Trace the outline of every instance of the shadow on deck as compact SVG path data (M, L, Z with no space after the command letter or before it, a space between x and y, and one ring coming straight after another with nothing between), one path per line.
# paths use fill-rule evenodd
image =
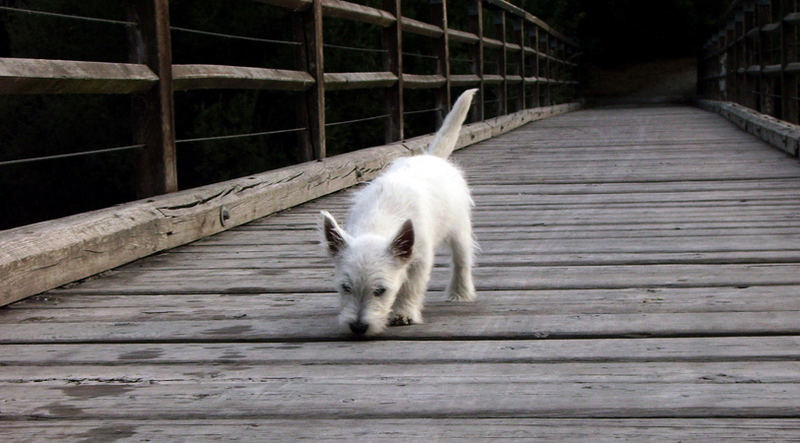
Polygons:
M535 123L455 153L455 160L464 167L475 198L474 225L482 249L475 274L479 300L468 305L444 302L447 258L438 257L422 325L392 328L378 341L352 341L336 327L337 299L331 291L331 266L316 244L317 213L324 208L343 218L350 191L341 192L123 267L83 283L45 293L0 310L0 431L9 438L186 439L355 439L516 437L531 439L786 439L800 434L800 164L712 114L685 106L579 111Z

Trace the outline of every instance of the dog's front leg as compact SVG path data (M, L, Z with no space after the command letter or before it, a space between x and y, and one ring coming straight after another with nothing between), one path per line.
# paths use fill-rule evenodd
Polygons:
M425 294L430 277L433 264L433 255L430 254L409 265L407 273L407 278L397 296L392 309L392 314L390 318L390 325L395 326L401 325L418 324L423 322L421 311L424 303Z

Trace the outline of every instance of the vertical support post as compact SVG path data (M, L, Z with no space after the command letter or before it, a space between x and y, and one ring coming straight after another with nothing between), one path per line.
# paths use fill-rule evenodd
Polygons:
M753 78L748 73L748 67L756 63L756 57L757 51L753 38L746 37L745 40L744 77L743 86L744 90L743 95L742 104L756 110L756 99L753 92L756 87ZM755 25L755 9L753 3L746 3L744 6L744 32L746 36L748 35Z
M472 72L479 77L479 97L476 104L473 107L473 121L483 121L485 117L484 102L485 104L484 62L483 25L483 4L482 0L473 0L469 9L470 19L470 30L478 36L479 40L477 44L472 46Z
M515 17L513 19L514 30L520 46L519 58L518 73L521 78L519 85L519 89L518 110L522 110L527 109L525 73L526 73L525 30L525 22L523 18Z
M304 93L305 107L308 116L306 120L314 160L323 160L326 156L325 113L325 97L323 43L323 27L322 0L313 0L312 6L307 10L301 13L303 42L303 48L302 53L306 56L305 67L316 83Z
M168 0L137 0L130 11L132 18L138 25L130 34L131 44L130 53L132 62L145 64L160 78L155 86L147 92L133 96L133 105L134 131L136 142L145 145L144 149L139 150L137 161L137 197L142 198L177 191L178 185L175 143L173 90L172 85L172 66Z
M315 158L314 146L311 135L311 117L309 109L310 104L306 92L301 92L296 95L295 104L296 123L297 127L303 127L308 129L297 132L296 138L298 146L297 157L297 163L311 161ZM302 14L293 14L293 28L295 40L302 43L295 53L295 65L297 70L310 72L308 46L305 42L306 40L306 30L305 16Z
M502 77L502 81L499 92L499 98L497 111L498 115L504 115L508 114L508 91L507 70L508 66L506 42L507 42L506 31L506 11L501 9L495 12L500 14L495 17L495 21L497 36L502 43L501 54L498 61L499 73Z
M540 57L540 50L539 46L540 30L539 26L534 26L530 36L533 39L532 46L535 50L534 55L534 67L533 71L535 79L534 91L535 97L535 107L539 107L543 106L541 98L541 79L540 72L541 74Z
M396 20L393 24L384 28L382 38L383 48L387 50L383 58L384 70L397 75L397 81L394 86L385 89L387 113L390 117L386 120L384 138L387 144L395 141L402 140L404 136L403 129L404 122L403 115L404 108L403 99L402 39L401 15L402 17L401 0L383 0L383 9L395 16Z
M437 57L437 74L442 75L445 79L445 84L436 90L435 95L435 106L441 110L436 113L436 121L437 129L443 123L444 117L449 111L451 102L450 91L451 84L449 62L449 44L447 14L447 2L444 0L430 0L431 14L432 24L436 25L442 28L443 32L442 38L434 48L434 53Z
M757 63L760 67L758 78L760 96L757 111L767 114L772 114L772 107L770 103L771 99L770 95L771 91L770 85L770 81L764 73L764 67L770 62L766 59L769 53L768 40L768 35L760 29L769 22L770 14L770 0L760 0L757 5L756 14L757 14L758 38L757 54L758 58Z
M781 33L781 56L782 70L783 118L789 122L797 124L799 119L798 112L798 102L796 98L798 94L797 85L797 78L795 73L788 73L785 71L788 64L797 61L797 25L793 23L783 22ZM785 9L782 13L783 17L795 11L796 2L791 2L787 4L784 3Z
M731 93L731 101L738 103L742 103L742 76L739 72L744 65L744 43L743 39L744 33L744 11L737 11L735 15L734 44L734 60L732 65L733 69L732 75L733 83L730 87Z
M545 79L544 96L544 101L543 105L546 106L552 105L551 98L551 78L550 37L547 32L540 32L540 36L543 37L542 42L544 49L543 53L544 59L544 75Z

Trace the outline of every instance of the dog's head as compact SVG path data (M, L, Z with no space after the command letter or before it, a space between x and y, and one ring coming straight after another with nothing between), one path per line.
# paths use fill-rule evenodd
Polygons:
M322 243L335 265L335 285L340 295L341 307L339 322L341 326L357 335L374 335L384 331L393 304L404 281L414 246L414 229L410 220L406 221L392 238L385 238L377 235L369 234L353 237L343 230L328 212L323 211L320 227Z

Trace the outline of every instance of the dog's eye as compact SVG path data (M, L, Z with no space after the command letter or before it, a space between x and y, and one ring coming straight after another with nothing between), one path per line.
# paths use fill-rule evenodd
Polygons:
M346 284L342 284L341 288L343 292L347 293L351 293L352 292L352 288L350 285Z
M387 290L383 287L379 287L374 290L373 294L375 297L379 297L383 295L385 292Z

